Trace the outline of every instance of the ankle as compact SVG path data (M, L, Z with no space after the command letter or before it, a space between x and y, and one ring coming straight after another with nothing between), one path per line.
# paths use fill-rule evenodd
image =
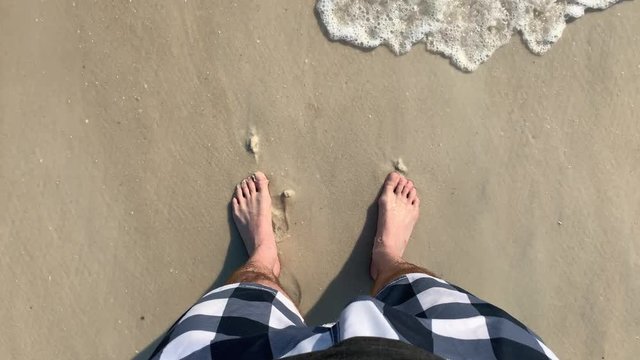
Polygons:
M375 280L376 278L383 277L387 274L396 271L399 265L405 262L401 257L395 255L387 249L383 247L373 248L372 255L372 276Z
M404 251L404 247L406 246L406 241L402 241L395 238L391 235L382 233L383 234L376 235L374 239L374 243L373 250L376 251L376 250L380 251L381 250L387 252L391 257L399 259L401 258Z

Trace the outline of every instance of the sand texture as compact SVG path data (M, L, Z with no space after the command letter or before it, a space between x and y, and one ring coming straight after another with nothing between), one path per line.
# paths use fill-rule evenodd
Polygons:
M0 298L0 359L111 359L144 358L153 342L209 287L219 285L247 256L231 220L228 206L235 183L258 168L270 175L286 286L302 298L301 308L311 325L331 321L349 299L369 290L368 266L376 209L372 206L384 176L400 163L422 194L421 215L406 257L507 310L534 329L562 359L634 359L640 349L640 2L624 2L602 12L592 12L568 26L559 42L543 57L533 55L515 38L472 74L460 72L444 58L416 49L399 58L385 48L365 52L327 39L318 24L312 0L196 1L3 1L0 5Z

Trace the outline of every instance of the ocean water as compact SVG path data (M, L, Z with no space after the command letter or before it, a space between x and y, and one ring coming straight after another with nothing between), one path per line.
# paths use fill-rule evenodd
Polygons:
M360 47L369 48L385 45L398 55L408 52L417 43L425 43L428 50L442 54L451 59L452 64L465 71L472 71L488 59L495 50L509 42L513 34L518 33L533 53L542 54L549 50L560 38L568 20L583 16L586 9L605 9L619 0L405 0L317 0L316 8L331 39L345 41Z

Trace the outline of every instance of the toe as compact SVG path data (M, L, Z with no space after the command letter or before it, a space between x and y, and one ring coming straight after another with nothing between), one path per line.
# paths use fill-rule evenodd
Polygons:
M401 176L397 185L394 190L395 194L399 194L398 195L402 193L402 190L407 182L407 179L402 176Z
M254 173L253 178L255 182L256 191L259 192L263 191L268 189L268 179L264 173L260 171L258 171Z
M412 201L412 205L416 207L419 207L420 203L420 199L416 196L416 198Z
M253 176L252 176L245 179L249 190L250 194L255 194L256 192L256 184L254 180Z
M246 179L244 179L243 181L242 179L241 185L242 193L245 198L247 198L251 195L250 194L248 186Z
M242 192L242 189L239 183L237 186L236 184L235 194L235 198L238 202L243 199L244 199L244 196Z
M408 196L409 192L414 188L414 185L412 181L410 180L409 179L403 188L401 193L405 196Z
M407 195L407 198L409 202L413 203L413 202L417 197L417 191L415 187L411 189Z
M390 172L385 180L384 185L384 186L390 190L392 191L397 187L399 180L400 182L401 176L396 172Z

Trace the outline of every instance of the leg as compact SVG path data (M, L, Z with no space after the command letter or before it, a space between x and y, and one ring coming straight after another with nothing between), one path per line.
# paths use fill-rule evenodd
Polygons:
M234 221L243 240L249 256L249 260L231 276L227 283L257 283L285 293L278 280L280 272L280 265L275 238L272 227L271 204L271 198L268 187L268 178L261 172L257 172L252 176L247 178L237 185L232 201L233 215Z
M372 291L374 295L378 292L389 282L403 275L410 273L423 273L434 276L432 272L407 262L402 257L412 232L414 226L418 218L420 201L412 181L393 171L386 177L378 203L379 209L377 231L374 242L370 272L371 276L374 280Z
M288 298L279 283L280 265L271 220L271 200L268 188L268 180L263 173L258 172L237 186L232 202L234 220L247 249L249 260L229 278L227 285L215 289L206 294L175 323L152 355L153 359L179 359L183 358L198 359L258 359L279 357L289 352L297 343L290 341L293 335L301 342L317 334L306 326L294 303Z
M397 173L391 173L385 181L379 200L379 215L377 232L372 252L371 275L375 281L372 291L375 296L374 302L379 302L376 307L367 306L355 312L355 325L347 324L349 317L344 315L342 329L357 329L349 335L359 337L358 331L363 332L361 324L365 308L374 309L370 314L370 318L381 317L377 324L390 324L386 331L381 325L380 336L396 333L392 338L399 338L445 358L538 359L557 359L556 355L549 349L535 333L505 311L476 297L470 293L437 277L428 270L406 262L402 257L415 223L418 219L420 202L412 182ZM365 336L370 336L376 331L369 331Z

